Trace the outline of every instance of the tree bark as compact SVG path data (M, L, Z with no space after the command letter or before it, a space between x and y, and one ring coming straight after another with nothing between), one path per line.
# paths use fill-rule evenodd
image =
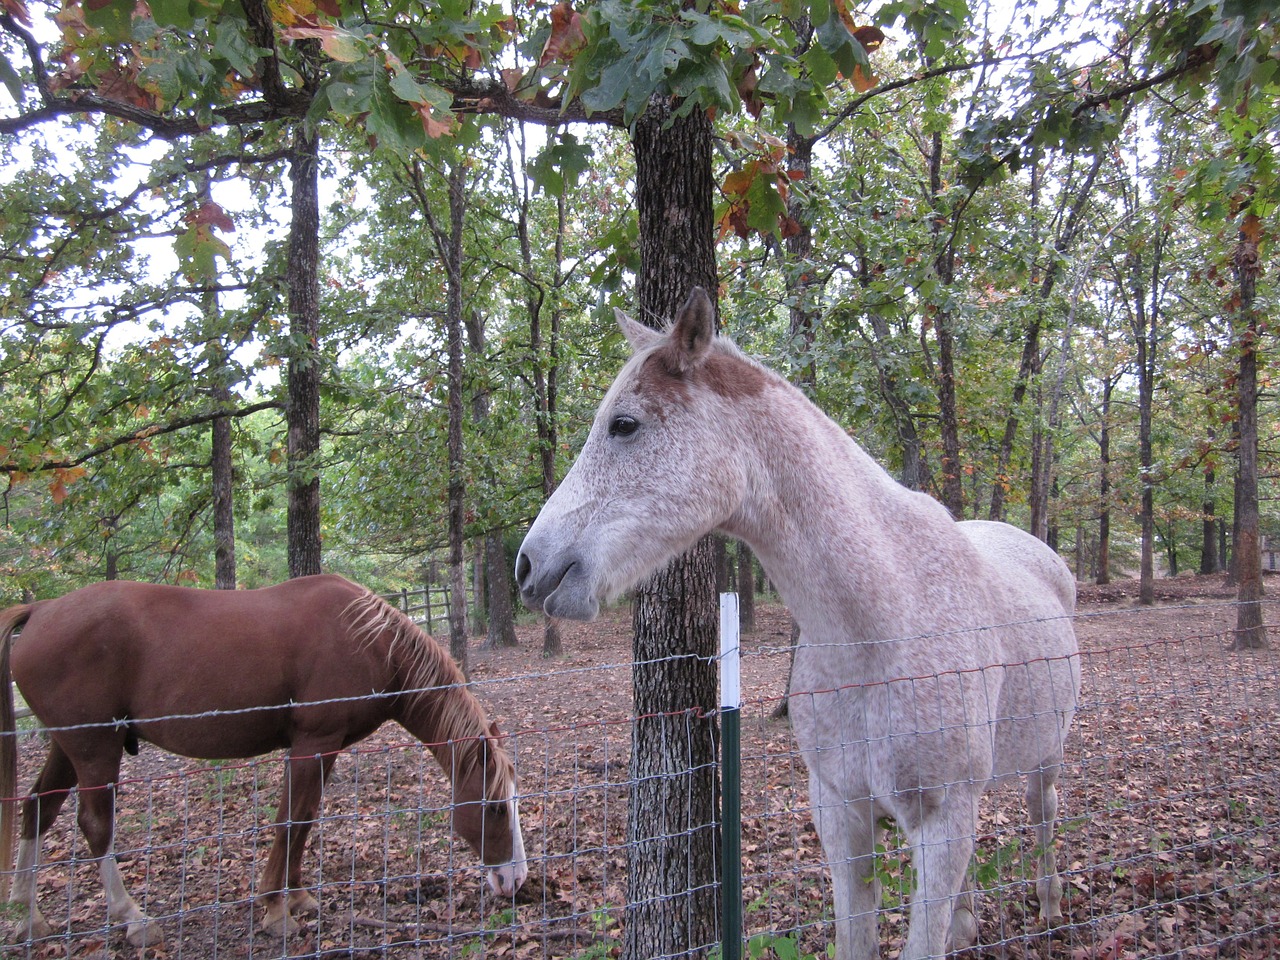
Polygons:
M447 449L448 467L447 497L450 587L450 652L465 675L468 671L465 553L465 491L462 430L464 413L463 353L464 330L462 272L463 233L466 211L465 168L460 158L455 158L449 169L447 184L450 218L444 258L447 277L446 312L446 328L448 375L447 405L448 409Z
M938 365L936 376L939 399L939 423L942 442L942 475L941 500L957 520L964 519L964 496L961 472L962 468L955 377L953 313L943 306L932 304L931 321L938 346ZM941 209L942 185L942 136L936 131L931 137L928 164L930 198L933 202L933 211L930 215L930 230L934 240L934 269L939 283L945 291L955 282L955 230L948 232L946 228L956 214L945 215Z
M737 545L737 574L739 601L740 631L745 634L753 633L755 629L755 588L753 555L751 549L740 540Z
M1258 483L1257 346L1259 332L1256 305L1256 282L1260 267L1257 232L1241 231L1235 255L1235 269L1238 286L1238 321L1240 354L1237 379L1239 439L1237 459L1238 479L1236 510L1238 530L1235 548L1238 580L1237 597L1237 621L1232 650L1265 649L1268 643L1261 602L1263 595L1259 526Z
M291 220L287 265L288 308L291 346L287 369L287 461L288 485L287 534L290 578L321 573L320 480L318 458L320 443L319 279L318 133L305 123L297 125L290 172L291 188Z
M1050 298L1060 274L1059 264L1074 244L1105 155L1101 150L1095 155L1083 181L1072 196L1071 206L1063 220L1063 227L1053 242L1053 257L1044 265L1042 278L1036 293L1036 305L1024 336L1023 349L999 450L988 519L1004 520L1004 499L1022 405L1027 390L1040 368L1040 339ZM1033 465L1032 475L1032 512L1047 518L1048 506L1045 498L1050 485L1047 478L1039 478ZM1033 216L1039 205L1040 185L1040 165L1038 157L1032 171L1032 191L1031 200ZM1052 456L1037 464L1047 470L1052 470ZM1033 522L1032 532L1044 539L1037 531Z
M637 589L633 609L633 678L635 714L629 794L627 908L623 958L634 960L663 956L698 956L717 941L718 837L714 826L718 803L717 759L717 603L710 537L705 539ZM655 98L635 125L632 140L635 157L641 260L637 283L638 317L655 327L672 316L696 283L715 297L717 281L714 259L710 120L698 109L683 117L672 117L668 101Z
M236 565L234 507L234 475L231 418L223 416L211 420L211 477L215 574L215 588L233 590L236 586ZM209 360L210 395L215 410L231 409L233 396L225 377L227 350L220 337L211 340ZM217 293L211 289L202 294L202 314L211 327L216 320L219 307ZM200 195L202 202L211 202L211 178L207 175L200 181Z
M821 289L812 263L813 235L810 215L803 207L802 186L792 191L788 203L788 215L795 224L794 231L785 239L786 261L784 276L789 302L789 330L792 342L791 355L802 359L792 371L791 380L811 399L815 397L817 373L812 354L819 311L817 301ZM788 124L788 170L798 175L799 183L807 186L812 173L813 138L799 135L793 124Z
M1111 432L1110 427L1111 398L1115 385L1114 378L1107 376L1104 380L1102 396L1101 421L1099 444L1099 543L1095 582L1101 586L1110 583L1111 508L1110 453Z
M474 572L477 630L485 633L484 648L489 649L517 647L511 581L511 571L506 559L503 530L495 529L487 531L475 549ZM483 314L476 309L467 314L466 330L471 352L477 363L485 363L486 334ZM484 430L491 413L491 399L488 389L473 389L472 416L479 427ZM485 464L486 476L490 489L497 489L496 472L491 459Z
M532 282L535 276L533 252L529 229L530 188L529 177L517 175L517 166L510 150L514 137L508 136L508 175L513 197L517 200L518 210L516 225L522 263L526 278L526 308L529 319L530 353L533 372L533 393L542 489L545 498L550 498L557 485L556 459L557 435L557 390L561 309L559 297L555 296L549 310L544 292ZM564 256L564 238L567 219L565 194L563 189L557 199L557 224L553 247L553 256L558 284ZM543 616L543 656L548 658L560 656L563 645L560 624L553 618ZM519 142L521 153L520 170L526 165L522 138ZM544 310L549 316L549 329L544 337Z
M517 646L511 583L511 566L508 562L502 531L491 531L484 537L484 550L487 586L487 624L485 645L486 649L512 648Z
M1202 500L1202 540L1199 573L1205 575L1221 572L1220 556L1218 551L1217 532L1216 502L1213 493L1216 481L1216 471L1209 467L1204 474L1204 492ZM1211 432L1210 441L1213 437Z
M234 484L233 449L230 418L221 417L212 421L211 456L215 569L215 586L219 589L235 590L237 581L234 511ZM213 389L214 402L219 405L231 405L230 390L224 385L216 385Z

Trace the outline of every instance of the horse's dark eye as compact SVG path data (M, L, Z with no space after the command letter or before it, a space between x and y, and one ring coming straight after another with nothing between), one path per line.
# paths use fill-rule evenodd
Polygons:
M612 420L609 427L609 437L626 437L635 433L639 426L639 422L635 418L625 415L618 415Z

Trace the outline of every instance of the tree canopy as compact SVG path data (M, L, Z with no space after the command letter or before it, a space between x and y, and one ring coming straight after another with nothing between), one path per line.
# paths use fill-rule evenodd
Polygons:
M1051 539L1086 579L1140 568L1143 538L1165 572L1200 566L1204 551L1233 543L1241 351L1256 357L1259 398L1268 398L1277 89L1273 11L1257 2L966 5L905 0L861 6L838 2L498 4L96 0L59 6L4 0L0 20L2 246L0 467L7 477L0 547L6 594L51 593L106 574L212 583L211 422L230 421L242 583L279 579L287 470L318 478L325 563L387 587L410 581L447 542L448 269L436 238L447 228L451 169L468 197L457 292L461 309L465 536L520 530L545 494L544 472L561 473L623 348L609 318L612 306L633 307L641 241L629 137L658 102L710 119L720 310L727 332L775 365L805 373L815 398L907 483L932 491L961 516L1003 516ZM319 136L319 330L302 334L288 321L289 166L298 129ZM302 356L319 378L319 448L300 459L287 444L289 366ZM1274 417L1257 404L1261 526L1268 528Z

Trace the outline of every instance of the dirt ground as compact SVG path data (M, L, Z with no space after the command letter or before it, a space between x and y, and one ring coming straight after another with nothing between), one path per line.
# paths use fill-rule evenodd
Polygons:
M543 659L539 626L522 626L518 650L471 651L474 689L511 737L519 759L522 821L531 864L530 879L514 902L489 895L471 852L448 836L447 783L420 745L389 726L340 761L306 863L322 912L284 940L253 932L255 886L265 860L278 785L280 761L214 765L167 756L151 748L127 760L118 802L117 846L127 882L144 910L164 925L166 943L139 951L107 924L96 867L88 862L70 805L52 833L40 876L40 903L59 937L0 949L0 957L478 957L604 957L617 955L626 902L626 811L630 726L630 611L615 608L596 623L565 625L563 657ZM1219 577L1159 580L1156 607L1139 608L1133 581L1081 589L1077 618L1085 689L1063 776L1058 860L1066 885L1063 926L1040 929L1031 863L1034 844L1015 787L999 789L984 803L976 864L981 945L971 957L1103 960L1165 956L1259 958L1280 956L1280 673L1275 652L1228 653L1234 595ZM765 602L757 609L757 629L743 638L743 840L745 922L756 956L826 956L831 938L829 886L808 806L806 775L785 722L770 718L784 693L791 631L785 608ZM905 929L903 886L911 872L891 832L878 875L885 887L881 956L898 957ZM41 752L34 736L22 744L24 779L34 775ZM1280 611L1268 603L1267 622L1280 622Z

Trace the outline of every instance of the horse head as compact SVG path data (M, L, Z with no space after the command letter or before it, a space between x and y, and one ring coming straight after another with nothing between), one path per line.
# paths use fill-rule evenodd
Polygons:
M516 782L513 762L501 743L503 736L496 723L490 723L489 735L471 743L479 753L478 761L464 765L454 780L453 831L464 839L484 864L489 867L488 881L493 891L501 896L512 896L524 884L528 871L516 797Z
M726 522L740 506L747 483L746 451L736 425L743 422L742 400L759 393L769 375L716 335L713 304L702 288L695 288L666 332L651 330L617 310L617 321L635 351L605 396L578 459L529 529L517 559L516 574L524 603L555 617L589 620L597 616L601 600L609 602L646 575L693 545L699 538Z

